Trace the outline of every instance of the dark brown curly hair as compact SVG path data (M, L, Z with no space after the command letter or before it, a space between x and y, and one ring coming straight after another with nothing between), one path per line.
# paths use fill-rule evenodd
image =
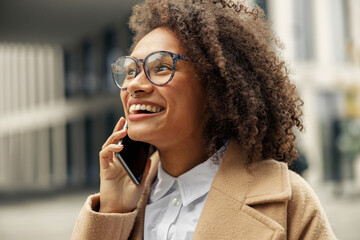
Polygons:
M222 143L224 139L235 139L249 154L249 162L272 158L281 161L289 163L297 157L297 152L294 145L296 127L301 131L303 127L301 118L302 112L301 108L303 103L297 95L295 87L289 80L289 72L284 61L278 57L277 52L281 45L270 29L264 17L263 11L257 6L249 8L243 3L233 0L209 0L205 1L173 0L145 0L145 2L135 6L129 24L135 35L132 49L142 37L155 28L162 27L169 29L176 34L186 53L195 63L195 68L201 80L206 94L207 112L207 121L204 128L204 137L209 155L214 152Z

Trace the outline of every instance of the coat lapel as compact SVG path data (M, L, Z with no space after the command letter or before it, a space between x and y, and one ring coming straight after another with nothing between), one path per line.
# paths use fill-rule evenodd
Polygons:
M246 153L240 150L240 146L233 141L231 141L218 172L214 180L205 205L197 226L193 239L260 239L284 239L286 236L287 201L291 198L291 191L287 167L285 164L272 160L268 160L255 163L249 166L244 166L247 158Z

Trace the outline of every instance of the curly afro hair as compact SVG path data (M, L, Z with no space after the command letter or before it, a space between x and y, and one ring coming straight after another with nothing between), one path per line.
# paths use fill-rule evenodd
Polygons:
M176 34L186 53L195 63L195 68L204 88L207 106L207 119L204 129L204 138L209 154L215 152L225 139L235 139L249 155L248 163L266 159L273 159L289 163L297 157L297 152L294 144L295 138L295 128L303 130L301 116L303 103L296 93L295 86L290 82L289 75L285 62L279 58L277 52L281 48L281 44L271 31L260 8L254 5L251 9L242 2L231 0L204 0L200 1L178 0L145 0L145 2L134 6L129 25L135 34L132 50L140 39L155 28L162 27L169 29Z

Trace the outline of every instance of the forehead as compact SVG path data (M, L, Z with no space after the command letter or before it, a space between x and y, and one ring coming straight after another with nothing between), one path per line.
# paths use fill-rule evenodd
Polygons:
M149 54L156 51L164 51L162 50L173 52L173 53L184 54L181 46L179 41L174 33L170 30L163 28L156 28L143 37L137 44L134 49L130 56L137 58L144 58Z

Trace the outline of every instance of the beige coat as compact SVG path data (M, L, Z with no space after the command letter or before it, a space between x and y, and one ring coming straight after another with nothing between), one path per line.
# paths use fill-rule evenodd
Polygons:
M247 170L244 166L246 156L235 142L230 142L226 153L212 184L207 201L204 207L194 234L193 239L217 240L222 239L270 239L274 240L281 239L335 239L334 235L322 208L314 192L304 180L294 172L289 171L286 164L273 160L267 160L252 164ZM151 171L146 185L146 189L139 202L137 209L130 213L124 214L108 214L98 213L99 195L90 196L83 207L73 233L72 240L97 240L142 239L145 209L149 194L150 185L156 174L158 158L156 155L152 160Z

